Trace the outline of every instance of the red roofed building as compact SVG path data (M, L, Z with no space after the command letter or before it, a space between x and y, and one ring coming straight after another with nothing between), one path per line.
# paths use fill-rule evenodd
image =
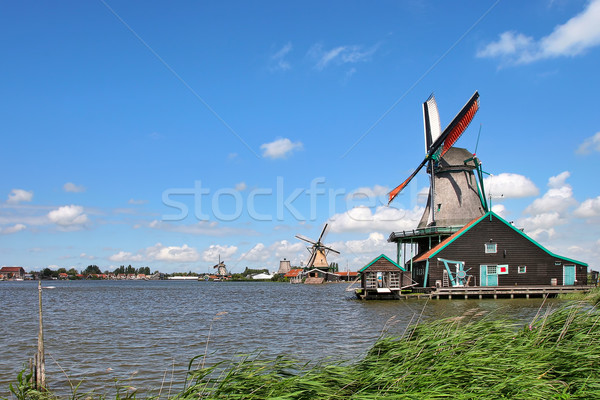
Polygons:
M291 283L301 283L302 279L303 272L304 270L300 268L296 268L298 269L292 269L284 275L284 277L289 279Z
M25 274L25 270L21 267L3 267L1 268L0 269L0 275L4 276L5 279L23 279Z
M342 272L335 272L335 275L339 276L341 280L348 281L356 279L358 276L358 272L356 271L346 271Z

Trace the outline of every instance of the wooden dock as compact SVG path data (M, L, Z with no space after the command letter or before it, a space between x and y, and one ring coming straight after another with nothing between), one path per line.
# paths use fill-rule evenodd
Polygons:
M555 297L560 294L574 293L578 292L583 293L589 292L595 286L506 286L484 287L451 287L438 288L425 296L432 299L476 299L491 298L495 299L502 298L528 298Z

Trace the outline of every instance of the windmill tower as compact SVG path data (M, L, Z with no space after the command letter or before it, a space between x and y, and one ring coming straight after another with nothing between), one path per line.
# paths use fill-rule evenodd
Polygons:
M484 214L488 208L483 190L481 169L479 161L474 155L465 149L452 147L469 125L479 108L479 95L476 91L470 99L447 127L442 131L435 97L431 95L427 101L423 103L423 110L426 156L413 173L400 185L390 192L389 197L390 203L426 164L430 178L430 185L427 203L424 213L418 225L418 229L433 227L451 227L462 226L475 218ZM478 176L474 176L477 170Z
M219 254L219 260L218 264L214 265L213 268L216 269L217 269L217 275L222 276L226 276L227 274L227 270L224 261L221 261L220 256Z
M326 257L329 252L340 254L339 251L333 249L325 245L321 242L329 224L325 224L325 225L317 241L312 240L305 237L301 235L296 235L295 237L311 244L311 246L307 247L308 250L311 254L307 263L305 269L309 270L314 268L319 269L326 272L329 270L329 265L327 261Z

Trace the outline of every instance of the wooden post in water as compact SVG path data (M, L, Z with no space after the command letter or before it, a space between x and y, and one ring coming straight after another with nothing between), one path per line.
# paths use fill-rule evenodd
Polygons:
M43 390L46 388L45 369L44 345L43 340L43 330L42 307L42 292L41 279L38 283L39 301L39 322L38 343L38 347L35 359L35 374L36 378L35 383L37 390Z

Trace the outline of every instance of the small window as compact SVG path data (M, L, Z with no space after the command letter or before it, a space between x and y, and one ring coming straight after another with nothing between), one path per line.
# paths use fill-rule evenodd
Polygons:
M485 246L485 253L497 253L497 244L495 243L486 243Z
M561 261L555 261L555 266L560 266L562 264Z
M521 265L519 266L518 267L518 273L521 274L526 273L526 267L525 265Z
M495 266L488 265L487 268L487 274L489 275L493 275L497 274L497 266L493 265Z

